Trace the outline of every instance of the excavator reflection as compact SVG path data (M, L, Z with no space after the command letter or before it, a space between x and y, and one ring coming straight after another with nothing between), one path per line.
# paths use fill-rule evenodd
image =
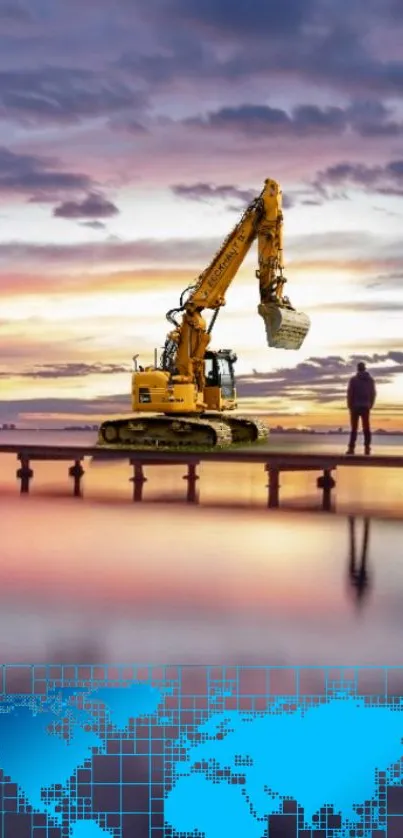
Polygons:
M369 540L370 526L370 518L363 518L363 530L360 559L357 559L356 529L357 519L351 515L348 520L349 526L349 583L355 599L356 605L361 607L369 591L370 583L367 566Z

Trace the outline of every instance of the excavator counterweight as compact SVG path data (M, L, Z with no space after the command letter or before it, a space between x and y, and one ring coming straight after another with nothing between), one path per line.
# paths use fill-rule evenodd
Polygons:
M258 311L265 323L267 344L271 348L299 350L308 332L311 322L306 314L295 311L288 298L282 294L286 280L283 274L283 238L282 192L277 181L267 179L259 196L251 202L208 266L182 294L178 307L170 310L166 316L171 327L165 341L159 365L156 357L153 366L139 367L135 356L132 377L132 415L104 421L99 428L98 445L116 448L156 448L225 447L232 444L258 443L267 440L269 429L258 417L236 415L237 405L234 366L237 357L230 349L210 350L211 332L220 309L225 305L225 296L253 242L257 239L259 292L260 300ZM213 312L210 324L205 323L204 313L209 310Z

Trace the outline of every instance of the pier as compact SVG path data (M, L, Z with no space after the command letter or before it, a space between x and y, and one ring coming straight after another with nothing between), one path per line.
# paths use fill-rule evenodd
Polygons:
M69 465L67 474L72 482L74 496L80 497L82 493L82 480L85 473L85 460L106 461L127 460L132 468L133 501L142 501L144 485L148 479L146 472L153 466L183 466L186 471L183 477L187 485L186 499L190 503L197 503L198 495L199 467L204 463L230 463L261 464L267 476L267 507L278 508L280 504L281 474L293 471L317 473L316 486L321 491L323 511L331 511L336 487L336 470L342 468L357 468L398 469L403 468L403 456L383 455L366 456L356 455L352 457L344 455L320 453L299 453L272 451L266 447L199 452L174 451L136 451L130 448L118 450L107 448L101 449L94 446L63 446L28 444L0 444L0 454L15 454L19 465L16 472L21 494L28 494L34 475L34 464L41 461L63 462Z

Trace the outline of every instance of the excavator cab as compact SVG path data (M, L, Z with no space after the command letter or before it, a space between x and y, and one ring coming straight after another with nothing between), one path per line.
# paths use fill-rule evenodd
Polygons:
M208 350L205 355L205 387L220 387L222 398L231 400L236 398L235 379L234 366L237 360L237 356L232 350L226 349L222 349L216 352Z

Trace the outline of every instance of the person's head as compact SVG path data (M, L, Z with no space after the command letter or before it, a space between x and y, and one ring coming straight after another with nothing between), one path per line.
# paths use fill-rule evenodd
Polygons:
M363 372L366 370L366 366L364 362L363 363L362 361L357 364L357 371L359 372Z

